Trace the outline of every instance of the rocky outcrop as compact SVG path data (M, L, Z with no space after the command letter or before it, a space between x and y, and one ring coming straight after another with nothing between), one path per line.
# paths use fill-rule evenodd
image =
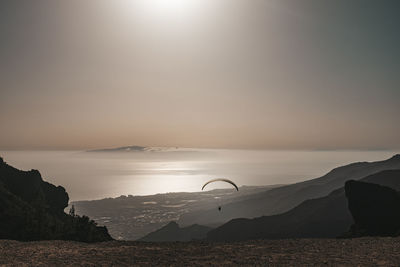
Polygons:
M0 238L5 239L28 240L48 240L52 239L71 240L90 242L104 241L112 239L105 227L99 227L87 217L83 217L65 214L64 210L68 205L69 198L67 193L62 186L55 186L43 180L38 170L22 171L12 167L7 164L0 158Z
M400 234L400 193L392 188L375 184L351 180L351 181L346 182L345 187L346 196L348 200L348 207L352 215L354 222L350 230L350 236L392 236ZM398 178L400 181L400 174Z

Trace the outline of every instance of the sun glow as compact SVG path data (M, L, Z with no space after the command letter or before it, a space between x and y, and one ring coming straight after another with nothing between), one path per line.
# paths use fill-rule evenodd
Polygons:
M137 13L141 16L145 17L148 19L153 19L165 21L183 21L191 18L195 16L205 1L199 0L132 0L131 2L133 3Z
M161 15L170 16L184 16L185 14L193 12L193 10L197 1L189 0L142 0L141 3L143 10L148 12L152 12L158 15L163 16Z

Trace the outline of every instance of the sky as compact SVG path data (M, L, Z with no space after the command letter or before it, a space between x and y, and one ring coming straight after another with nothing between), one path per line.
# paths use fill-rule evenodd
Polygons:
M2 0L0 6L0 149L84 149L131 145L257 149L396 149L400 147L400 51L400 1L340 0L335 1L303 0L72 0L65 1L49 0Z

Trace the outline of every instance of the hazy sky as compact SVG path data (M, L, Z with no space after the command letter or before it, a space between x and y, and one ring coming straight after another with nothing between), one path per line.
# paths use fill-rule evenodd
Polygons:
M131 145L244 148L299 149L337 149L400 148L400 1L368 0L351 1L291 0L98 0L33 1L1 0L0 8L0 149L74 149Z

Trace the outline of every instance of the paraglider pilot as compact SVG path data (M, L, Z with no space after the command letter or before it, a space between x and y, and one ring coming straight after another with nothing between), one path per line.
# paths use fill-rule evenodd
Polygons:
M236 184L230 180L228 179L220 178L216 178L218 179L213 179L207 182L203 185L202 190L204 190L205 186L209 184L210 183L219 181L226 182L234 186L237 191L239 191L239 190ZM218 211L221 211L221 206L218 206Z

